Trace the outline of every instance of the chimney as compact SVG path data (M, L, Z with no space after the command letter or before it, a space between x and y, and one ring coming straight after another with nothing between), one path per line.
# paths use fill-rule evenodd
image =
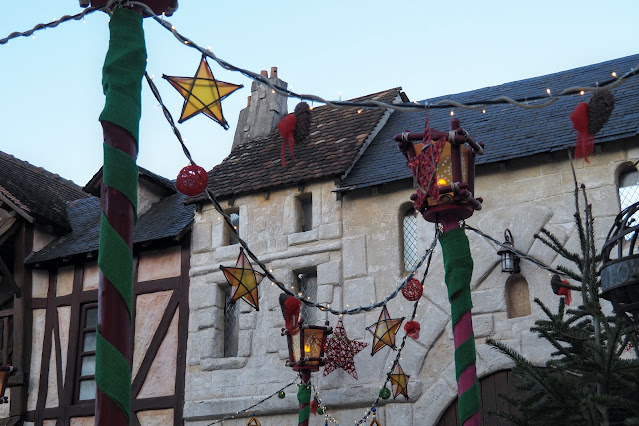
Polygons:
M248 98L247 107L241 110L239 116L233 143L233 148L240 144L261 136L266 136L275 128L281 117L287 114L287 97L275 92L269 86L254 81L251 86L251 94ZM287 88L288 84L277 77L277 67L271 67L270 78L266 70L262 70L261 74L269 79L273 84L283 88Z

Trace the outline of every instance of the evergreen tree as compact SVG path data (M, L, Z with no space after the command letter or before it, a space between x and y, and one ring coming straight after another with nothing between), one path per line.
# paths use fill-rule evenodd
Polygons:
M604 425L639 424L639 363L636 338L638 328L613 315L606 315L602 309L602 303L610 303L599 298L600 281L599 272L601 257L595 245L594 222L584 186L579 189L575 180L575 223L579 239L581 253L572 252L544 227L535 237L570 263L571 267L562 265L556 268L579 285L567 284L555 277L553 281L556 291L558 286L582 293L583 303L574 309L566 309L564 298L560 299L558 310L554 313L538 299L534 299L547 318L538 320L531 329L555 348L545 366L535 366L519 353L501 342L489 340L490 344L515 361L514 373L522 379L522 384L517 387L524 392L524 396L518 399L502 395L511 405L517 408L518 413L490 412L519 425ZM629 338L634 344L634 356L621 357L629 347ZM581 213L580 194L585 207Z

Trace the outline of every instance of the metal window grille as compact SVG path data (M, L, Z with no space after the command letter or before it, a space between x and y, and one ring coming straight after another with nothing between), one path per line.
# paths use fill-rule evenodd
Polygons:
M239 235L240 230L239 225L240 227L240 218L238 213L230 213L229 215L231 222L233 226ZM230 230L228 231L229 239L229 245L239 244L239 241L235 233Z
M317 297L317 273L314 271L307 273L302 273L298 274L298 284L299 294L305 299L315 301ZM306 324L315 324L317 320L317 314L318 310L303 303L299 314L304 320Z
M414 209L410 208L405 214L403 220L403 248L404 266L405 270L410 270L416 263L418 259L417 240L417 219L414 213Z
M619 179L619 191L620 205L622 210L639 201L639 173L635 168L622 173ZM632 218L635 222L639 220L639 212L632 216ZM631 233L626 235L625 239L627 240L631 239L633 234Z
M239 308L237 303L233 303L231 295L231 287L227 286L225 291L224 326L224 357L233 357L237 356L239 335Z

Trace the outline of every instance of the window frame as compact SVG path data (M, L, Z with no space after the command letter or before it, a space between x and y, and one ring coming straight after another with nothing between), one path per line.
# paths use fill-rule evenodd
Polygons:
M414 207L411 204L410 207L399 211L404 211L400 218L401 234L401 256L402 272L408 272L416 265L418 258L418 240L419 236L418 233L417 218ZM406 229L406 221L410 216L413 223L414 240L413 261L410 265L407 261L407 254L406 245L407 239L411 236L407 236Z
M241 218L239 208L230 208L224 212L229 216L234 227L238 234L239 235L241 229L240 226ZM225 236L224 241L226 246L230 246L239 244L239 240L238 240L236 235L228 228L228 224L225 223L224 226ZM236 223L234 223L235 216L237 219Z
M93 332L97 332L97 326L98 318L96 312L96 325L92 327L86 327L87 313L90 309L98 309L98 302L90 302L81 305L80 323L78 326L78 343L77 347L76 372L74 380L74 392L73 399L75 404L94 403L95 399L80 399L80 392L81 382L91 380L95 383L95 371L93 375L82 376L82 361L84 357L92 356L96 356L96 351L84 351L84 338L87 333Z
M239 305L239 300L233 303L230 303L231 299L231 292L232 288L230 286L226 285L223 290L224 298L224 308L223 312L224 318L224 323L222 347L222 358L233 358L238 356L239 344L239 318L240 314ZM235 321L233 325L232 336L227 330L227 311L229 308L233 310L235 317ZM231 337L234 338L234 350L227 354L227 343Z

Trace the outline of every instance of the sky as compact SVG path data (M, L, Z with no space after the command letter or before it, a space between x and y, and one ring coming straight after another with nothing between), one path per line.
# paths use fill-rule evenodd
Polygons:
M279 76L297 93L308 93L331 99L348 99L400 86L412 101L461 92L561 71L639 53L639 33L626 17L638 17L639 2L631 0L608 2L582 0L517 2L513 1L348 1L265 1L180 0L179 10L168 19L178 31L230 63L257 73L277 65ZM0 46L0 150L80 184L85 185L102 164L102 133L98 117L104 105L101 83L101 70L108 45L108 15L97 11L81 21L73 21L35 33L35 37L20 37ZM228 131L201 114L178 126L195 161L209 171L229 154L239 111L246 106L252 81L238 73L229 72L209 60L216 79L245 86L223 100L223 112L230 126ZM149 17L144 22L148 59L147 68L176 122L184 100L161 75L193 77L200 60L200 52L185 46ZM172 180L188 162L146 83L143 87L138 164ZM0 0L0 38L81 10L77 1L25 0L16 1ZM290 112L299 100L290 99Z

